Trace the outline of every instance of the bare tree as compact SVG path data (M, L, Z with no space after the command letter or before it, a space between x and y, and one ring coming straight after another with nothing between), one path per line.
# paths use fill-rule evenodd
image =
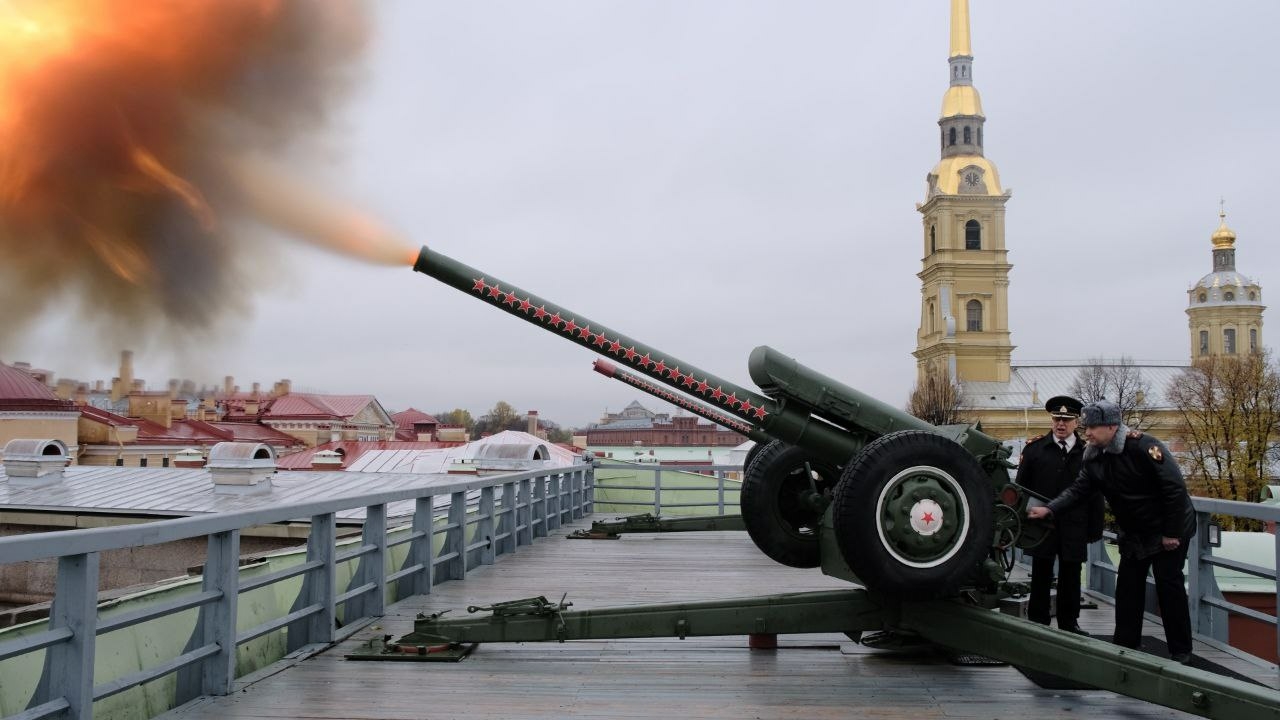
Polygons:
M1184 457L1189 482L1196 491L1215 497L1258 503L1268 478L1268 468L1275 452L1270 439L1280 431L1280 371L1269 352L1238 356L1212 356L1201 359L1177 378L1170 389L1170 398L1178 413L1180 422L1179 435L1187 443Z
M952 380L947 370L930 370L925 373L922 383L918 383L911 393L906 410L912 415L935 425L957 424L969 422L963 411L963 396L960 386Z
M1103 399L1116 403L1121 409L1123 421L1133 430L1142 430L1150 425L1149 410L1146 399L1150 392L1150 383L1144 378L1132 359L1126 356L1114 362L1100 358L1090 358L1085 366L1081 367L1070 389L1071 393L1087 404Z

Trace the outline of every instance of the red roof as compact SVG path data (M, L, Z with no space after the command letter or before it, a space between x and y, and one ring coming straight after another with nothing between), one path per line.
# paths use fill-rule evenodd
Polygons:
M434 416L415 409L410 409L390 415L396 427L396 440L405 441L416 441L418 435L414 425L427 424L439 426L438 420Z
M346 419L353 417L370 404L377 401L373 395L325 395L305 393L290 393L274 399L266 406L262 417L269 419L308 418Z
M338 451L343 457L341 468L345 469L366 452L380 450L424 450L448 448L463 445L463 442L419 441L340 441L327 443L279 458L276 466L283 470L312 470L312 463L315 453L327 450Z
M72 411L76 409L73 402L59 399L48 387L34 378L24 370L6 365L0 364L0 409L15 410L61 410Z
M209 445L225 441L250 442L261 442L276 446L296 446L304 443L292 436L265 426L243 423L213 423L183 419L174 420L169 428L150 420L126 417L90 406L80 407L83 418L114 427L138 427L137 440L126 444L187 445Z

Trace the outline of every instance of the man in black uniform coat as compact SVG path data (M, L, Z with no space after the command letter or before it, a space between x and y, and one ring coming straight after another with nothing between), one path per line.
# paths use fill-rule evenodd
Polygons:
M1162 442L1147 434L1130 436L1123 424L1119 407L1105 400L1083 407L1081 422L1088 443L1080 474L1072 485L1045 506L1028 509L1028 517L1035 519L1066 511L1101 491L1111 508L1119 528L1120 565L1117 571L1114 643L1136 649L1140 643L1148 571L1153 574L1166 639L1172 659L1185 663L1191 659L1192 643L1188 600L1184 583L1183 567L1196 526L1195 512L1177 463Z
M1028 614L1030 620L1047 626L1050 621L1050 587L1054 579L1055 560L1058 568L1057 618L1059 629L1087 635L1079 626L1081 568L1087 556L1087 545L1102 536L1104 514L1101 494L1095 494L1090 500L1054 515L1055 530L1040 544L1026 552L1032 559L1031 586ZM1030 440L1022 451L1015 482L1046 498L1053 498L1069 487L1079 474L1085 443L1076 433L1082 401L1069 396L1054 396L1044 405L1053 420L1051 433Z

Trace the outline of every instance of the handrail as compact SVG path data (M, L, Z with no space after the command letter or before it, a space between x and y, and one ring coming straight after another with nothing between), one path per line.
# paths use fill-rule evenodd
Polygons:
M341 606L344 626L382 615L389 584L394 582L393 599L429 593L434 583L463 577L470 568L494 562L495 555L514 551L563 524L593 512L594 471L590 463L469 479L402 476L418 483L415 487L241 511L157 521L146 524L50 532L0 538L0 564L57 558L58 575L48 629L0 643L0 660L13 660L38 651L45 651L44 674L25 710L8 718L38 718L60 713L73 718L92 718L93 703L197 664L200 694L226 694L232 690L238 646L277 631L285 632L289 651L336 640L335 608ZM151 607L99 619L96 594L100 552L121 548L153 545L203 536L209 539L201 589ZM185 650L146 668L98 684L93 680L97 636L192 610L199 616ZM246 528L310 518L306 559L298 565L240 581L240 532ZM238 596L301 576L301 591L289 612L237 633ZM363 507L366 513L361 538L336 538L336 513ZM414 501L409 525L390 530L403 537L388 541L387 504ZM354 568L349 582L340 588L334 578L338 565ZM392 547L407 557L387 572ZM361 473L351 473L352 487L361 487ZM437 553L434 542L443 536L443 545ZM437 506L435 498L449 499L447 505Z

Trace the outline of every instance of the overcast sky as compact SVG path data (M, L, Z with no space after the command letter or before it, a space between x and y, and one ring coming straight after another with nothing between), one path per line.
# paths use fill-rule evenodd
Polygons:
M718 0L445 2L379 1L363 83L332 128L333 184L409 237L732 381L748 384L746 360L751 348L765 343L896 406L903 405L914 380L921 263L925 175L938 160L937 120L948 77L948 1L881 3ZM1237 240L1237 268L1262 282L1265 296L1280 289L1280 243L1265 218L1280 158L1277 140L1280 4L1270 0L1224 2L971 0L974 77L986 113L985 148L1012 194L1006 209L1014 362L1126 355L1146 360L1189 360L1185 290L1211 268L1210 241L1222 196ZM500 399L566 425L582 425L635 399L662 411L663 403L590 372L593 354L406 269L377 268L300 247L289 249L238 329L186 348L135 346L137 374L158 388L172 375L216 383L229 373L242 385L291 377L296 389L375 394L389 410L466 408L478 416ZM113 376L120 347L91 345L57 314L1 355L84 380Z

